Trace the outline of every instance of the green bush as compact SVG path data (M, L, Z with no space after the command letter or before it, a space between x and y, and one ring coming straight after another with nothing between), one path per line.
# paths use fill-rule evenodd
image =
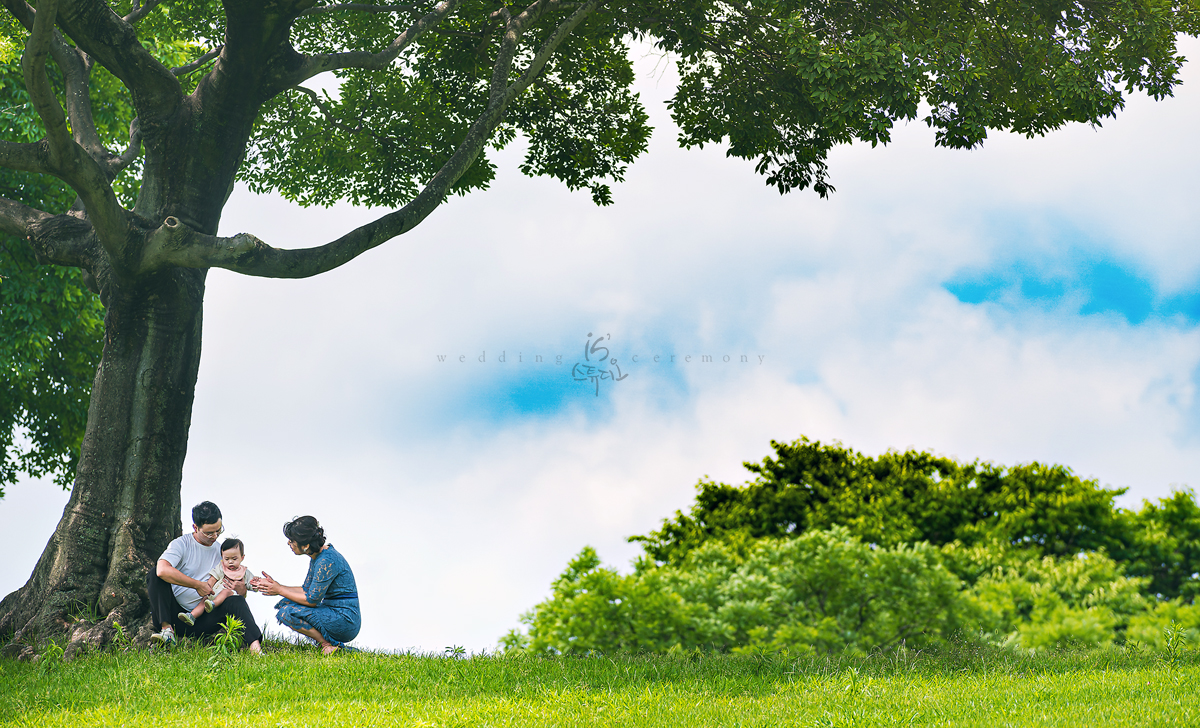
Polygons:
M1126 636L1127 642L1131 644L1141 644L1165 650L1172 627L1179 628L1182 642L1193 646L1200 643L1200 606L1184 603L1179 599L1154 604L1145 611L1131 617Z
M971 554L989 569L963 592L968 608L964 616L988 641L1026 648L1042 648L1072 645L1104 646L1123 639L1132 619L1155 605L1140 591L1148 579L1127 577L1119 564L1098 551L1075 557L1042 557L992 547L971 549ZM958 547L946 548L948 559Z
M850 449L801 439L791 443L772 442L776 455L745 466L758 477L741 487L701 480L695 504L647 535L631 537L646 550L630 575L602 567L595 550L585 548L554 583L552 596L521 617L528 631L513 630L501 641L504 647L541 653L636 652L702 649L735 652L861 652L905 644L935 644L957 631L992 644L1027 649L1077 645L1102 646L1127 642L1171 650L1200 640L1200 515L1194 492L1184 489L1135 511L1117 508L1113 499L1124 492L1075 476L1067 467L1035 463L1009 467L977 462L966 464L919 451L892 452L873 458Z
M1144 501L1139 511L1121 511L1126 535L1121 544L1110 551L1114 558L1127 563L1127 571L1132 575L1149 577L1148 593L1168 598L1181 597L1190 604L1200 592L1200 548L1200 506L1196 501L1194 492L1184 488L1155 503Z
M940 640L956 627L960 581L942 565L938 550L925 544L880 549L864 543L839 527L790 539L762 539L744 556L721 542L711 542L691 552L681 566L660 566L643 559L629 576L602 567L593 549L585 548L554 583L552 596L522 617L528 633L510 632L501 643L506 647L538 652L573 653L628 651L658 651L701 648L735 652L778 651L799 652L853 650L865 651L906 642L919 646Z
M678 642L676 635L687 628L686 608L679 596L659 587L659 573L622 575L611 569L603 568L595 550L589 546L581 551L552 585L552 597L521 616L521 621L529 625L528 634L513 629L500 642L508 650L522 649L537 652L559 652L565 654L584 654L594 651L661 652Z
M1200 642L1200 608L1177 599L1165 601L1143 594L1148 578L1126 576L1123 565L1099 551L1064 557L1041 556L1002 542L971 546L954 543L939 549L925 543L888 548L865 544L841 526L824 531L811 531L793 539L762 538L743 549L713 540L691 551L679 566L661 565L643 557L626 576L603 566L593 548L585 548L554 583L552 596L522 617L527 631L512 630L501 642L506 649L540 653L653 652L699 649L738 653L786 652L790 654L852 652L936 644L956 635L1008 647L1028 649L1137 643L1162 648L1166 627L1178 624L1183 643Z

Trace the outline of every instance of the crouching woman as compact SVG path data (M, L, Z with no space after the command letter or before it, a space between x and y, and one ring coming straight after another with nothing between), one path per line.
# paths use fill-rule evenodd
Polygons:
M325 539L324 531L313 516L300 516L284 525L283 532L293 553L310 557L308 573L301 587L280 585L266 572L253 584L260 593L284 597L276 604L278 622L315 641L326 655L331 654L356 637L361 627L360 609L355 579L348 563Z

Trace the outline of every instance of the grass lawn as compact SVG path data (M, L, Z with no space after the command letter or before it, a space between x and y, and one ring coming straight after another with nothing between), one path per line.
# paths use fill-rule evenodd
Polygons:
M64 664L45 659L44 665L0 660L0 726L472 726L860 726L885 725L976 726L1200 726L1200 658L1194 650L1170 659L1144 651L1119 649L1031 655L963 647L937 653L902 652L867 657L797 658L708 655L545 658L492 656L467 658L361 653L324 658L313 650L271 645L261 659L243 653L210 665L210 651L193 647L166 653L139 652L94 654Z

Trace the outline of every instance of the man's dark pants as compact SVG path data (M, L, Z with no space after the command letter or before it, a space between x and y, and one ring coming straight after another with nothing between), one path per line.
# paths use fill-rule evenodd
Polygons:
M172 589L172 585L157 576L153 568L147 575L147 587L155 631L159 630L164 622L174 626L178 634L196 638L203 636L216 634L225 620L226 615L232 615L241 621L244 626L243 645L248 645L263 638L261 630L257 625L244 597L233 595L229 596L211 612L203 614L195 619L195 626L188 626L178 619L178 613L185 611L179 604Z

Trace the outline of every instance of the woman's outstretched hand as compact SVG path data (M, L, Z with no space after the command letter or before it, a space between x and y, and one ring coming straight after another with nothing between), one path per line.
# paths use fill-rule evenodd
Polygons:
M255 583L256 587L261 594L272 596L279 596L304 606L315 606L307 601L305 591L300 587L290 586L278 584L271 576L264 571L262 576Z
M280 594L279 585L272 577L264 571L261 577L252 580L252 584L259 593L270 596L276 596Z

